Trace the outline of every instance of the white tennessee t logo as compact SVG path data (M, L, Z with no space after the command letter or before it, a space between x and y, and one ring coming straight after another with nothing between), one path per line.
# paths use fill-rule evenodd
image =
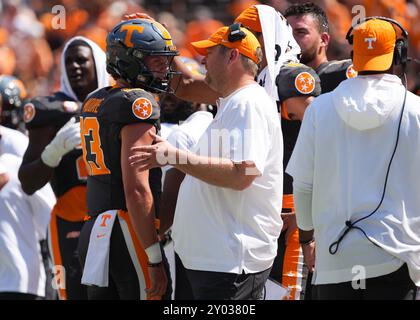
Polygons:
M376 38L365 38L364 41L369 43L368 48L369 49L373 49L372 42L376 42Z

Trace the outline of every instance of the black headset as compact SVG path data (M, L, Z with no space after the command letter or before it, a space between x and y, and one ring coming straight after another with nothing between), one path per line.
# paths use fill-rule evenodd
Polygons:
M329 247L329 252L332 256L337 252L341 242L344 238L352 229L356 229L363 233L366 238L375 246L379 246L371 240L363 229L356 224L370 217L378 211L382 204L385 196L388 178L392 162L396 153L400 135L402 119L404 112L408 89L407 88L407 83L405 71L406 65L409 60L407 56L408 50L408 32L396 21L392 19L378 16L372 16L364 19L357 24L358 25L372 19L377 19L387 21L399 27L402 32L403 38L397 39L394 50L394 65L401 65L403 69L403 74L402 81L405 88L405 92L399 118L396 139L390 160L387 167L381 198L375 209L368 214L354 221L349 220L345 222L345 229L335 242L332 243ZM353 25L347 33L346 38L351 45L353 44L353 36L351 33L353 29Z
M404 29L400 23L390 18L379 16L371 16L373 17L368 17L358 22L355 26L351 26L346 35L346 39L349 43L349 44L353 45L353 36L352 32L355 27L367 21L375 19L386 21L396 26L401 30L402 38L397 38L395 45L394 51L394 55L393 60L395 65L402 65L405 69L408 59L408 48L409 44L408 39L408 32Z
M246 37L246 33L245 32L241 30L241 24L239 23L235 23L229 26L229 30L228 41L230 42L234 42L239 41L245 38Z

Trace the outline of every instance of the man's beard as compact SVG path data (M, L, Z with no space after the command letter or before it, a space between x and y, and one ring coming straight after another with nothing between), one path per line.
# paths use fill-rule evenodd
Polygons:
M303 53L301 55L300 62L303 64L307 64L315 60L317 53L316 55L317 51L315 48L315 50L311 50Z

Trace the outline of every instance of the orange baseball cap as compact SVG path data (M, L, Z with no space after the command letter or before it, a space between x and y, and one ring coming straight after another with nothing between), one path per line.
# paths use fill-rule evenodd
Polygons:
M214 33L210 36L208 40L197 41L190 43L193 47L200 55L207 56L207 48L209 48L218 45L222 45L229 48L236 48L243 55L251 59L258 64L260 63L257 53L257 48L261 46L256 37L248 30L244 28L239 28L247 35L241 40L230 42L228 39L230 31L229 32L229 27L225 26L220 28Z
M378 19L373 19L365 22L356 27L353 32L353 63L355 71L385 71L389 69L393 61L394 50L396 41L396 33L391 23Z
M251 6L243 11L235 20L235 22L240 23L245 27L250 29L254 31L255 32L262 32L262 29L260 21L257 7L253 6Z

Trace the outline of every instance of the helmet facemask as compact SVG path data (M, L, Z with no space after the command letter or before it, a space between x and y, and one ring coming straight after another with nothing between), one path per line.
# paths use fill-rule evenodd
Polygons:
M135 81L135 85L157 93L164 92L171 92L170 83L172 78L178 73L171 69L173 60L176 54L172 53L149 53L135 49L134 49L132 53L135 59L139 66L140 71L137 75ZM159 70L153 70L153 68L149 68L145 60L149 57L155 57L164 57L168 60L166 61L167 69L163 72ZM161 76L154 76L157 74L161 74Z

